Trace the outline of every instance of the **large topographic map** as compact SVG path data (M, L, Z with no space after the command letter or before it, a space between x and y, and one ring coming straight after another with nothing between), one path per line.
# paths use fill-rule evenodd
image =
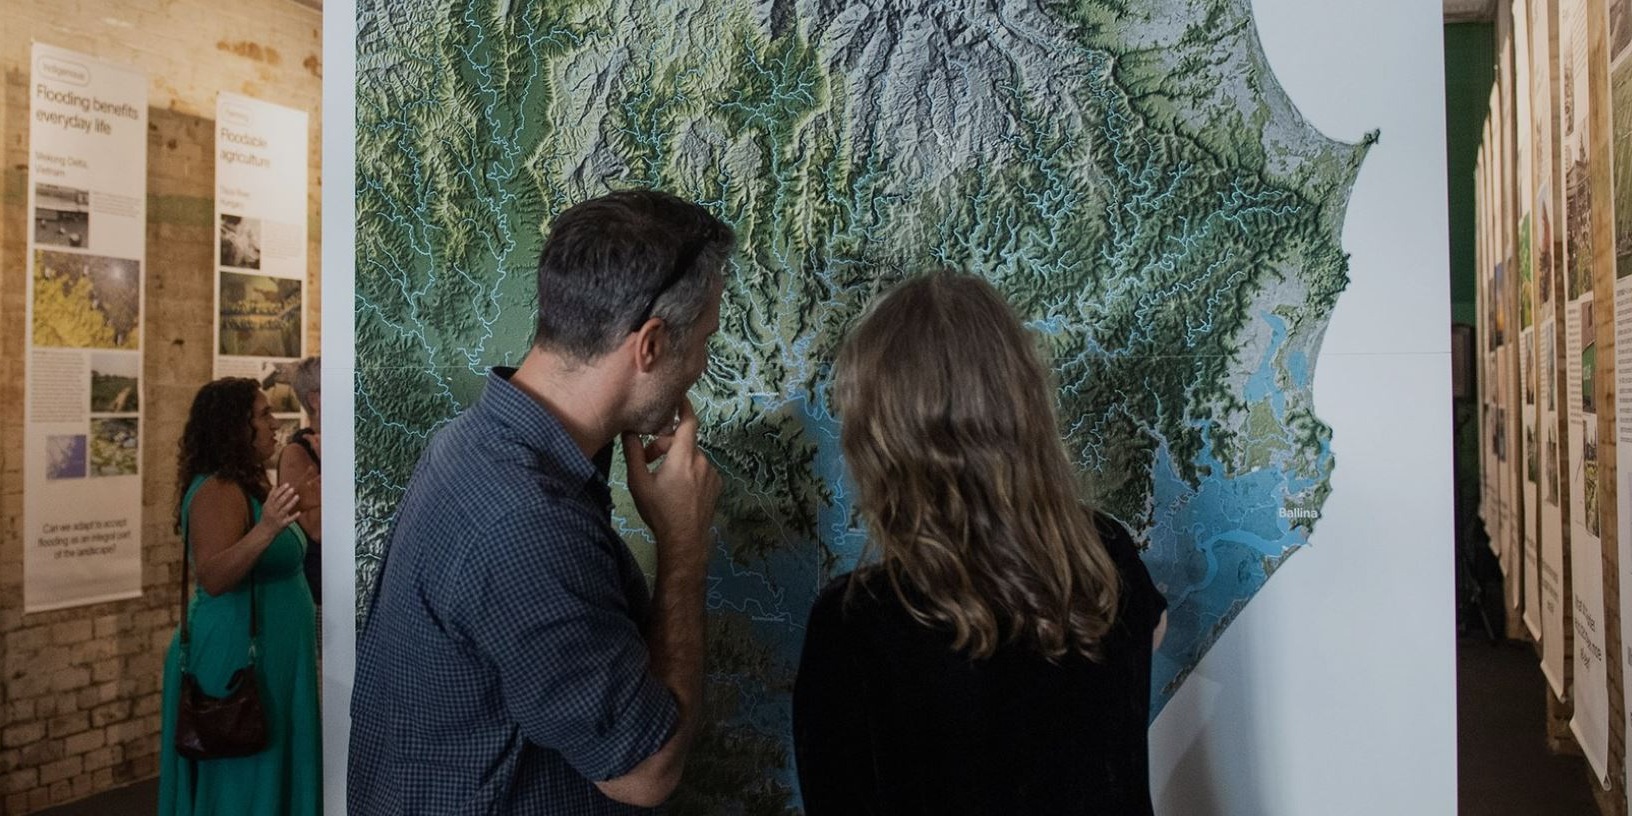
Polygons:
M362 0L358 20L357 424L360 598L373 586L395 508L426 439L478 396L486 367L520 360L532 335L535 260L551 217L573 203L612 188L656 186L702 202L740 234L708 375L694 389L707 447L726 480L710 577L708 720L675 813L784 813L798 810L789 739L789 695L809 607L823 582L854 565L865 543L845 481L828 392L831 360L845 329L881 289L904 275L944 265L983 274L1011 299L1054 362L1065 439L1082 472L1084 497L1131 528L1171 608L1169 635L1156 660L1154 706L1162 707L1221 632L1317 524L1334 464L1329 429L1313 414L1310 388L1322 335L1348 277L1339 238L1350 189L1367 148L1324 138L1292 106L1264 60L1249 0L874 0L648 1ZM649 565L651 542L624 496L614 519Z

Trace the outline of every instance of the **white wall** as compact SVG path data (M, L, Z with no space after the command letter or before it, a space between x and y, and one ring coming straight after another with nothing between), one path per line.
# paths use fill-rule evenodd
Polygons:
M323 286L336 307L323 311L322 326L326 343L322 373L325 415L325 453L330 474L355 473L353 384L355 371L354 284L356 229L354 190L355 165L356 0L328 0L324 13L324 86L322 118L327 124L322 145L327 184L322 187L323 228L326 239L323 249ZM344 814L350 701L355 669L355 629L352 611L355 607L355 498L353 478L328 478L323 485L324 524L321 692L324 728L324 788L326 813Z
M1382 135L1362 165L1349 210L1343 246L1352 253L1351 284L1339 301L1315 372L1316 414L1332 426L1336 465L1324 514L1308 547L1292 556L1253 599L1173 698L1152 729L1153 781L1159 814L1452 814L1456 806L1454 658L1454 554L1449 376L1449 309L1441 9L1421 0L1374 0L1364 3L1299 0L1254 0L1265 51L1283 87L1310 122L1327 135L1352 143L1374 128Z

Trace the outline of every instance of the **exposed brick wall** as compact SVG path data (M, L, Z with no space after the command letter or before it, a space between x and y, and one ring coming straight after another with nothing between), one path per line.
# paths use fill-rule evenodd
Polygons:
M317 350L320 312L319 258L321 21L319 13L292 0L9 0L0 32L0 69L5 79L0 101L0 364L0 813L24 814L157 774L163 658L175 625L181 548L172 528L175 452L191 395L212 373L214 115L217 92L230 91L307 111L310 117L308 347ZM143 597L27 616L22 613L22 465L26 278L29 48L35 39L138 68L149 74L148 207L143 422Z

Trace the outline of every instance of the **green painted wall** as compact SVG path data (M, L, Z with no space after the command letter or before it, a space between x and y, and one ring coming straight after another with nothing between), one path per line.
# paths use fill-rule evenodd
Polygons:
M1476 319L1476 252L1475 174L1481 136L1494 77L1494 26L1488 23L1458 23L1444 26L1445 92L1446 108L1451 322L1473 324ZM1476 511L1480 488L1480 434L1476 407L1468 404L1456 406L1455 470L1457 489L1457 514L1459 539L1464 521ZM1458 542L1462 546L1474 546L1471 542Z
M1470 323L1475 319L1476 282L1475 273L1475 172L1481 134L1494 76L1493 26L1488 23L1458 23L1444 26L1449 226L1452 321Z

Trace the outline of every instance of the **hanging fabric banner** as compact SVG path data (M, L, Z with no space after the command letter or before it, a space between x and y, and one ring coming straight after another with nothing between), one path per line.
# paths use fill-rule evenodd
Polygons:
M146 219L147 76L71 51L35 42L31 50L27 276L24 432L24 607L30 613L141 595L142 448L142 332Z
M1608 697L1605 644L1598 407L1597 354L1597 321L1614 318L1602 305L1612 303L1612 293L1594 291L1594 239L1592 203L1592 174L1598 172L1591 151L1588 42L1590 30L1587 0L1569 0L1561 5L1565 105L1563 126L1566 195L1567 365L1568 370L1570 538L1574 636L1574 677L1572 730L1598 780L1607 779L1608 735Z
M1616 0L1612 6L1609 37L1612 204L1614 232L1615 297L1617 485L1617 545L1619 556L1620 613L1623 646L1626 641L1626 624L1632 617L1632 539L1632 5L1625 0ZM1621 649L1622 679L1632 677L1632 649ZM1623 727L1632 727L1632 712L1627 712ZM1628 758L1624 769L1632 772L1632 758Z
M1532 37L1531 80L1535 199L1532 210L1536 284L1539 307L1538 356L1539 445L1541 476L1539 487L1539 580L1542 657L1541 667L1556 698L1567 698L1566 676L1567 646L1565 627L1568 588L1564 586L1565 542L1561 479L1563 448L1559 406L1561 345L1557 317L1563 284L1562 188L1558 138L1560 111L1557 0L1532 0L1529 26Z
M1478 231L1476 253L1476 268L1478 323L1477 348L1480 360L1477 379L1480 409L1480 458L1481 492L1479 516L1487 532L1490 545L1494 549L1499 536L1499 470L1495 453L1498 423L1495 411L1498 400L1495 351L1500 342L1496 317L1497 309L1490 271L1493 267L1490 244L1494 229L1493 207L1491 137L1492 125L1488 115L1482 130L1476 185Z
M1524 517L1523 513L1524 457L1523 437L1521 301L1523 288L1519 258L1518 236L1520 201L1515 119L1515 43L1511 17L1507 16L1499 46L1498 86L1500 98L1497 142L1500 146L1501 204L1502 219L1497 233L1500 241L1499 258L1504 268L1502 300L1507 329L1500 359L1502 383L1501 400L1505 410L1503 483L1504 487L1501 562L1505 574L1504 595L1508 617L1518 626L1522 619Z
M1522 520L1521 534L1522 619L1531 638L1539 643L1542 637L1540 609L1539 536L1541 458L1538 395L1538 352L1536 255L1535 251L1534 164L1535 139L1532 126L1531 93L1531 38L1529 28L1529 0L1514 0L1514 126L1517 150L1516 196L1519 215L1515 263L1518 268L1520 424L1520 481Z
M289 365L304 356L306 330L308 119L306 112L224 92L218 96L216 135L216 224L219 235L216 256L216 376L242 376L259 380L279 421L279 449L300 425L300 407L290 382Z

